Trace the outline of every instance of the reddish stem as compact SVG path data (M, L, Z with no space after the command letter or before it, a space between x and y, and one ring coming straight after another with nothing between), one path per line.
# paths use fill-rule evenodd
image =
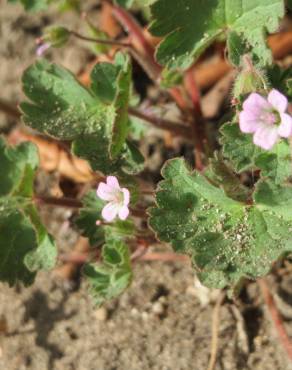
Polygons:
M185 85L188 92L192 101L193 106L196 118L198 118L202 117L201 98L199 89L194 77L194 66L193 66L186 71L185 78Z
M79 209L83 207L83 203L80 201L76 199L68 198L59 198L47 196L35 196L33 199L37 205L48 205L60 207L71 208ZM147 219L147 216L146 209L140 208L142 209L131 209L131 214L135 217L145 219Z
M277 330L278 335L281 342L290 360L292 361L292 343L288 335L284 326L284 324L280 314L277 308L273 297L271 293L270 292L269 287L265 279L260 279L258 282L264 299L269 311L276 330Z
M200 96L200 92L194 77L193 68L192 66L188 71L186 71L184 82L185 82L185 86L190 97L192 102L192 113L191 118L192 116L191 122L190 120L195 146L195 161L197 170L201 171L204 167L203 164L202 155L204 152L204 143L206 142L205 138L206 136L204 130L204 123L201 106Z
M146 121L150 123L158 128L168 130L186 138L189 138L189 130L187 126L182 124L181 123L163 119L159 117L154 116L136 109L134 108L129 107L128 111L130 115L137 117Z
M69 198L60 198L45 196L36 196L32 199L39 205L49 205L62 207L69 208L74 208L78 209L83 207L83 205L81 201L75 199Z
M145 37L143 30L132 15L123 8L118 6L112 5L112 11L114 16L118 21L125 29L128 32L134 46L137 50L138 54L134 53L133 57L136 57L137 61L142 64L142 65L151 77L155 82L160 76L162 68L156 61L154 57L155 50L148 40ZM142 53L142 58L139 58L139 53Z
M183 112L187 112L190 108L190 107L186 101L186 100L180 87L173 87L168 90L170 94L175 101L177 105Z

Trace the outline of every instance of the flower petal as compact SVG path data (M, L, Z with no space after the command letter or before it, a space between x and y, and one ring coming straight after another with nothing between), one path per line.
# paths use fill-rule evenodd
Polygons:
M119 210L119 214L118 212L119 217L121 220L125 220L128 217L129 213L129 208L126 206L121 207Z
M262 125L256 132L254 135L253 140L254 144L264 149L269 150L274 146L277 141L278 137L278 130L277 126L272 126Z
M123 194L124 198L123 205L127 206L129 204L130 200L130 193L128 189L126 188L122 188L121 190Z
M114 189L106 184L102 182L100 183L99 184L97 190L97 196L103 200L108 201L113 201L115 198L115 189Z
M288 138L289 137L292 135L292 118L289 114L283 113L280 114L281 119L281 123L279 127L278 128L278 134L282 137Z
M269 102L273 107L274 108L281 113L284 113L287 109L288 105L288 101L286 97L277 90L276 89L272 89L268 96L268 100Z
M49 43L45 43L41 44L41 45L37 47L36 54L39 57L41 57L46 51L47 50L51 47L51 44Z
M107 181L107 185L112 188L115 189L120 189L120 186L118 180L115 176L108 176L106 180Z
M259 123L258 116L253 113L249 111L241 111L239 115L239 120L240 130L244 133L254 133L259 127Z
M265 98L260 95L256 93L251 93L248 98L244 101L243 106L243 110L255 115L258 117L259 116L266 110L271 109L271 105L270 104Z
M105 220L109 222L113 221L116 217L119 211L120 207L115 203L111 203L113 202L109 203L103 208L102 212L102 216Z

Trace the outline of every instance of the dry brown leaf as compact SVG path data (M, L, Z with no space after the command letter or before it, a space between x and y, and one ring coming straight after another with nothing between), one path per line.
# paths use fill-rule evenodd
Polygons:
M96 175L91 169L87 161L78 158L70 154L63 145L55 141L50 141L41 137L29 134L20 129L16 129L8 136L8 142L15 145L24 141L29 141L34 143L38 147L40 158L40 165L42 169L49 172L54 171L58 171L60 175L70 179L78 183L86 183L99 180L100 176Z

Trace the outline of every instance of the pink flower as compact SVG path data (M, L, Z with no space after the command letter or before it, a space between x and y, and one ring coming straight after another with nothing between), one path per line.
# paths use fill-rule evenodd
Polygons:
M241 131L245 133L254 133L253 140L254 144L264 149L268 150L272 148L280 137L287 138L292 135L292 118L289 114L285 113L288 107L288 101L285 96L275 89L270 91L267 99L256 93L251 93L247 99L243 102L243 110L239 116L239 123Z
M51 47L51 44L49 43L43 43L41 44L37 47L36 54L39 58L40 57Z
M118 216L121 220L125 220L129 214L129 209L128 207L130 199L130 195L129 190L125 188L121 188L117 179L115 176L108 176L105 183L101 182L98 187L97 192L97 196L103 200L107 201L109 203L102 209L102 216L106 221L110 222L114 220Z

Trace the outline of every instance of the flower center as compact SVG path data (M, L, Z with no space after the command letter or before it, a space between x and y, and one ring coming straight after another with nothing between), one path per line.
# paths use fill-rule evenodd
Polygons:
M263 123L270 125L274 125L278 121L276 112L272 111L268 110L270 111L265 111L262 113L260 118Z
M120 204L124 202L124 195L122 191L118 190L117 190L114 195L115 199L115 202Z

